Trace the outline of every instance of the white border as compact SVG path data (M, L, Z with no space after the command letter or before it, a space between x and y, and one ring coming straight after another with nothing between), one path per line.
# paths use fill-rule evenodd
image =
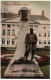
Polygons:
M3 1L51 1L49 0L0 0Z
M0 10L1 10L1 1L50 1L50 24L51 24L51 0L0 0ZM50 50L51 50L51 25L50 25ZM51 67L51 51L50 51L50 67ZM49 80L51 79L51 74L50 74L50 79L48 79ZM50 68L50 73L51 73L51 68ZM1 14L0 14L0 18L1 18ZM44 80L44 79L40 79L40 80ZM1 19L0 19L0 22L1 22ZM1 26L1 23L0 23L0 26ZM1 30L1 27L0 27L0 30ZM0 31L0 34L1 34L1 31ZM1 66L1 63L0 63L0 66ZM0 70L0 73L1 73L1 70ZM15 79L12 79L12 80L15 80ZM35 80L38 80L38 79L35 79ZM3 80L5 80L4 78ZM21 80L20 78L19 80ZM23 80L25 80L24 78ZM31 78L30 80L32 80ZM45 80L47 80L46 78ZM1 54L0 54L1 57ZM0 74L1 77L1 74ZM1 51L0 52L1 53ZM27 79L27 80L29 80ZM0 35L1 36L1 35ZM1 43L1 42L0 42ZM1 69L1 68L0 69ZM8 80L8 79L7 79ZM11 80L11 79L10 80ZM18 79L17 79L18 80Z
M0 2L0 46L1 44L1 0ZM1 77L1 49L0 50L0 79ZM0 47L1 48L1 45Z
M50 1L50 80L51 78L51 0Z

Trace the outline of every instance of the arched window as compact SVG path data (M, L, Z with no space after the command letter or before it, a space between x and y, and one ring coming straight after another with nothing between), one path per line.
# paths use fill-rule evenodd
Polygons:
M2 38L2 44L5 44L5 40L6 39Z
M15 40L13 38L12 40L12 45L16 44L15 43Z
M43 36L46 37L46 33L45 31Z
M43 44L46 44L46 40L44 40Z
M10 28L12 26L9 24L7 24L7 27Z
M46 27L43 28L46 29Z
M8 30L7 33L8 36L10 36L10 30Z
M40 30L39 35L40 38L42 36L42 32Z
M5 29L3 29L3 31L2 35L5 35L6 33Z
M12 36L15 36L15 30L12 30Z
M48 40L48 44L50 44L50 40Z
M43 41L39 40L39 44L42 44L42 42Z
M15 27L15 24L12 24L13 27Z
M10 39L8 37L7 41L7 45L11 44L10 43Z
M5 25L7 24L2 24L3 27L7 26Z

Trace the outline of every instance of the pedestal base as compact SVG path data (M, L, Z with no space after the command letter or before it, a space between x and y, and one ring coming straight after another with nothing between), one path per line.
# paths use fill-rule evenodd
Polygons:
M28 61L26 62L18 61L14 61L14 63L12 65L8 66L8 67L4 75L4 77L12 78L10 77L15 78L43 78L43 74L42 71L41 71L39 66L33 62Z

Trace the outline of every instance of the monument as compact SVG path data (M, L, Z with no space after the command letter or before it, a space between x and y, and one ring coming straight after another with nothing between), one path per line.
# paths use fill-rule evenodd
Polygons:
M37 62L36 62L34 58L33 60L35 61L32 61L34 62L30 61L29 57L27 61L24 61L23 56L24 58L25 50L26 50L25 45L25 40L26 34L30 31L29 22L29 16L30 12L28 8L24 7L23 7L19 10L20 20L20 27L18 41L17 48L15 52L15 54L13 58L7 68L4 74L4 77L13 78L42 78L43 76L43 75L42 71L41 71L39 66Z
M38 41L37 37L35 33L33 33L33 28L30 28L30 33L27 33L25 39L25 45L26 49L24 57L26 58L26 62L28 57L30 51L31 51L32 57L31 58L31 62L33 60L36 49L37 41Z

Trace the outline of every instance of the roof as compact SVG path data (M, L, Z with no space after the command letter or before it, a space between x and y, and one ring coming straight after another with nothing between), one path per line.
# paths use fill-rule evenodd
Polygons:
M48 24L49 25L50 24L50 20L46 17L41 15L30 15L29 18L29 24ZM20 18L20 16L18 14L16 15L15 16L3 19L2 17L1 21L2 23L4 22L7 23L5 22L9 23L7 22L11 23L15 23L19 22Z
M42 25L50 25L50 20L39 20L38 22Z
M19 21L19 15L16 15L18 16L14 16L9 18L3 18L2 17L1 22L17 22ZM17 20L18 21L16 21L16 20Z
M29 24L40 24L40 22L30 19L29 20Z
M37 19L42 20L50 20L46 17L41 15L30 15L29 18L33 20L39 20ZM12 17L13 18L18 16L18 14L12 14L8 13L8 16L6 12L5 16L3 12L2 17L3 18L11 18ZM26 8L26 9L28 8L24 7L22 9ZM11 15L12 15L12 16L11 17Z
M1 13L2 18L8 18L12 17L17 16L17 14L9 13Z
M29 17L34 20L39 20L37 19L42 20L50 20L46 17L41 15L30 15Z

